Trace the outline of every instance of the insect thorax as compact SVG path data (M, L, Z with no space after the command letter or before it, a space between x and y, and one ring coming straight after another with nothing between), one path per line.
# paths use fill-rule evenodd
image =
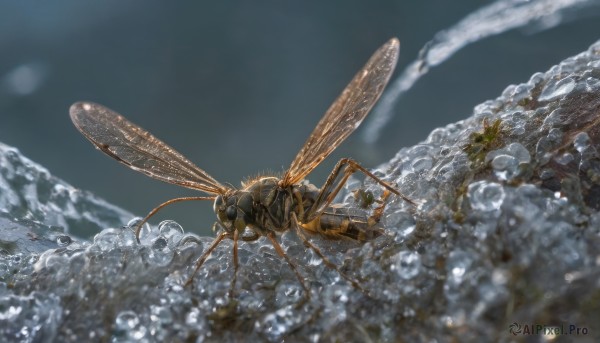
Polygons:
M247 226L255 231L262 236L268 231L284 231L290 228L292 219L292 212L298 215L309 209L315 202L319 189L313 185L306 183L284 187L280 187L278 178L272 177L265 177L256 180L242 189L232 191L224 195L217 196L214 206L214 210L220 222L228 232L237 229L242 232Z

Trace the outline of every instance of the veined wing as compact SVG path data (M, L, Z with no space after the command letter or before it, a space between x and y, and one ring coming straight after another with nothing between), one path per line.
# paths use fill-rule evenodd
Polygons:
M222 194L228 189L187 159L181 154L161 141L145 130L129 121L117 113L101 105L89 102L77 102L70 107L70 115L73 122L79 131L99 149L111 157L133 169L141 172L151 177L162 181L213 194Z
M397 38L392 38L375 52L366 64L356 75L326 112L297 155L282 179L282 187L295 184L303 179L307 175L357 128L369 112L379 98L388 82L396 64L399 52L399 42Z

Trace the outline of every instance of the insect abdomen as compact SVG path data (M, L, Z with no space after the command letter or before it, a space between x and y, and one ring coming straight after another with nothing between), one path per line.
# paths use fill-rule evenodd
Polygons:
M341 208L329 208L321 215L310 222L301 224L304 229L308 231L320 234L331 239L339 239L344 237L363 242L371 240L383 234L382 229L378 222L373 223L367 215L363 215L351 214L349 209Z

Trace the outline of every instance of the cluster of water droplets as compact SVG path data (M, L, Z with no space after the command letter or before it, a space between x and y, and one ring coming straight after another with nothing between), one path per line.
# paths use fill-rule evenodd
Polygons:
M416 211L391 201L389 212L384 218L385 227L399 245L391 249L382 269L403 282L386 284L396 297L386 297L391 301L398 301L404 315L420 310L430 297L443 298L446 304L439 314L439 324L421 326L428 330L456 330L457 335L465 329L476 330L486 327L491 331L502 332L498 321L489 321L490 317L503 318L506 322L520 318L544 318L552 312L549 303L559 303L576 313L581 309L556 300L557 294L570 295L569 282L581 276L593 290L593 275L597 275L598 249L598 187L600 167L597 148L600 106L600 44L596 43L588 51L567 60L545 73L537 73L525 84L509 86L500 97L477 106L472 118L433 131L424 143L402 150L384 167L392 171L405 195L420 202ZM518 300L530 305L515 308L508 317L505 308L515 300L515 287L519 288ZM491 140L487 145L480 143L479 150L471 149L479 137ZM416 340L442 336L422 334L409 336ZM442 285L443 295L432 289L436 283ZM494 133L492 125L499 119L501 129ZM539 294L554 300L539 303ZM480 333L471 337L481 339L487 336ZM437 282L431 279L432 274L443 279ZM577 317L588 326L595 323ZM591 297L596 290L587 292Z
M0 143L0 205L0 209L17 218L39 221L47 225L59 226L77 235L86 236L105 228L125 221L133 215L115 206L110 204L88 192L82 191L51 175L47 169L20 154L18 149Z
M246 337L229 326L249 328L255 332L249 337L276 341L313 320L317 313L342 313L335 310L315 305L324 300L340 310L361 293L355 289L333 269L325 267L315 252L307 248L294 232L287 232L280 236L281 247L298 268L304 282L312 290L309 296L291 267L264 236L255 242L240 241L238 251L239 266L232 298L230 294L234 271L232 257L232 241L227 239L217 246L202 266L196 271L196 262L214 239L185 233L181 226L174 221L166 220L155 226L144 224L140 230L139 241L135 234L141 219L135 218L123 227L106 229L94 236L92 242L74 240L68 235L56 235L56 248L37 255L26 256L12 255L3 269L4 280L14 284L24 295L8 294L9 298L0 296L0 316L13 316L17 313L56 312L51 338L66 341L92 340L111 335L114 342L145 341L149 342L170 340L177 336L181 340L195 337L209 341L214 338L236 340ZM320 246L331 262L342 266L347 262L346 251L351 250L341 241L332 247L326 242ZM26 303L32 294L50 294L52 309L48 302L25 305L16 309L9 305L14 299ZM14 335L23 327L36 327L22 317L4 330L5 338ZM328 325L337 326L346 319L333 316ZM110 320L100 327L95 319L99 317ZM34 316L42 326L48 317ZM12 268L18 270L17 275L6 275ZM40 338L42 334L33 332L32 336ZM255 313L250 318L244 313ZM26 258L27 267L21 266Z

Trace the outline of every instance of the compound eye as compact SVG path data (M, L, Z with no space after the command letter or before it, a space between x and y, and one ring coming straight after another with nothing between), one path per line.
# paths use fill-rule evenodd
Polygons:
M235 206L228 206L226 210L226 215L228 220L233 221L237 216L237 210Z
M214 205L213 203L213 208L214 212L216 212L223 206L224 200L223 202L223 198L220 194L215 200Z

